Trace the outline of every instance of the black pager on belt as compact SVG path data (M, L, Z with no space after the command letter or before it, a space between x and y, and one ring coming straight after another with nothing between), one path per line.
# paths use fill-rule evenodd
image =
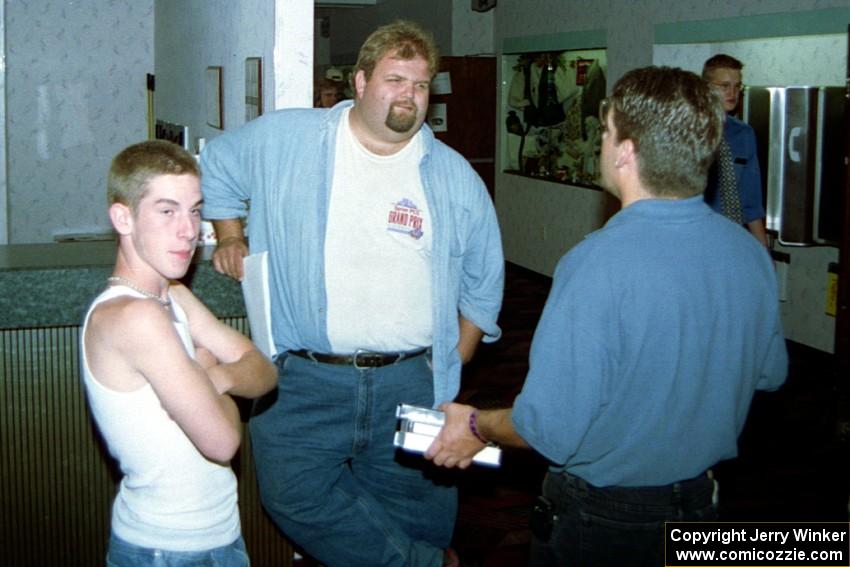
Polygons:
M549 542L557 515L552 504L548 499L541 495L537 497L533 506L530 519L530 527L532 534L542 542Z

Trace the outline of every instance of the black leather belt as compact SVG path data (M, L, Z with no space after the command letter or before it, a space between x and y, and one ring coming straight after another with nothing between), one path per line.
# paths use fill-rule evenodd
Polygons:
M416 350L385 353L360 350L350 355L324 354L303 349L288 351L293 355L320 363L339 365L351 365L357 368L375 368L397 363L403 360L413 358L425 354L429 348L421 348Z

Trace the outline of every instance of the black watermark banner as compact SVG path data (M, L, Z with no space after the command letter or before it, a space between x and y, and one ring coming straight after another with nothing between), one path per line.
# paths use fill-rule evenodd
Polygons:
M665 567L710 567L714 566L745 567L799 566L804 567L850 567L850 522L747 522L743 523L719 522L666 522L665 527Z

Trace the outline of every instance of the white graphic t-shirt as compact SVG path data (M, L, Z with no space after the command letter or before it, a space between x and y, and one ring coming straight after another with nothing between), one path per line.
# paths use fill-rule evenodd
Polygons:
M378 156L361 145L350 130L348 109L338 129L325 247L325 274L328 304L328 334L334 353L351 353L359 349L378 351L408 350L432 344L431 251L432 242L431 221L419 173L419 164L424 150L420 132L401 151L389 156Z

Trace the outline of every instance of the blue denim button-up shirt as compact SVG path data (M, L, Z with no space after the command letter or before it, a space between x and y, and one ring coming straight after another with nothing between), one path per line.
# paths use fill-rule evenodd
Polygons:
M251 254L269 250L269 283L271 290L272 332L278 352L299 349L329 352L324 264L325 233L333 173L337 127L348 100L329 110L294 109L271 112L209 142L201 155L204 218L212 220L248 217L248 234ZM459 337L459 314L482 330L488 343L497 340L501 333L497 323L503 291L504 263L500 236L494 207L482 181L462 156L438 140L427 126L422 126L424 153L419 169L433 224L432 274L434 405L453 399L459 390L461 363L456 347Z

